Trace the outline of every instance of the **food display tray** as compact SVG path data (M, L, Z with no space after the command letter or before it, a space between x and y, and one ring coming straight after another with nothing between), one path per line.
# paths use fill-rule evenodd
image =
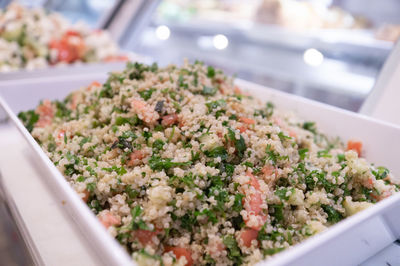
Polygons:
M62 203L67 218L71 221L82 236L87 245L101 260L106 265L134 265L130 257L114 239L103 228L94 215L69 185L61 174L22 124L17 117L18 112L34 108L42 99L62 99L72 91L82 86L87 86L94 80L102 82L108 77L105 72L56 77L38 78L15 83L9 82L4 86L0 81L0 105L8 117L17 128L32 148L38 162L49 174L42 177L54 195L54 199ZM262 265L357 265L393 242L400 237L400 192L380 202L368 209L344 220L325 231L301 243L278 254L268 260L258 263ZM400 153L400 127L383 122L358 114L292 95L241 80L237 80L236 84L243 90L248 92L262 101L272 101L278 108L291 110L304 119L316 122L321 131L331 136L339 136L343 140L356 139L363 142L363 153L369 162L385 166L396 176L400 176L400 165L398 161Z

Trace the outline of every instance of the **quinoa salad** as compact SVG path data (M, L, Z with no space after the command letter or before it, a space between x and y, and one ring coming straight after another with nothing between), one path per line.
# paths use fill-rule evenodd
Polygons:
M60 14L53 12L48 12L42 8L28 9L17 3L12 3L5 9L0 11L0 72L7 72L22 69L31 70L46 67L50 65L56 65L69 64L79 62L85 62L114 61L127 60L127 56L119 55L119 50L117 45L111 38L107 32L99 30L92 30L85 24L80 22L73 25L64 19Z
M155 64L128 63L125 71L112 73L104 84L94 82L88 86L72 93L62 101L43 100L35 110L21 112L18 116L62 174L112 236L119 242L139 265L252 265L294 245L320 232L350 216L397 192L400 188L387 168L371 165L362 156L362 142L350 141L345 145L340 139L323 134L312 121L303 120L291 112L277 109L271 102L261 102L234 85L234 81L220 70L196 61L193 65L185 61L181 69L173 64L161 69Z

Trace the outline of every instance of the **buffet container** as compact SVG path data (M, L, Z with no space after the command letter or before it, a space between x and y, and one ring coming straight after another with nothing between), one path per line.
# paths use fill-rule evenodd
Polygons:
M67 183L62 175L45 154L17 117L18 112L28 110L36 107L40 100L47 99L53 100L65 97L68 93L81 87L89 85L94 80L102 82L108 77L104 72L56 77L50 77L39 79L27 79L16 83L8 82L6 86L0 82L0 104L8 117L28 142L37 161L49 175L42 176L45 182L53 193L55 200L62 203L66 216L82 236L87 245L100 259L106 265L134 265L130 257L106 231L97 220L95 216ZM260 263L262 265L357 265L376 253L400 237L400 192L380 202L368 209L344 220L321 233ZM344 141L351 139L357 139L363 142L363 153L369 162L385 166L396 176L400 176L400 165L398 161L400 153L400 128L365 116L285 93L238 79L235 83L244 91L263 101L272 101L278 108L291 110L301 117L309 121L315 121L320 129L325 133L331 136L339 136Z

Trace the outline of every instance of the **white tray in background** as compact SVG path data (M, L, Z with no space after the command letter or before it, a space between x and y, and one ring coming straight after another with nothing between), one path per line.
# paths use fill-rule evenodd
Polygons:
M125 68L127 61L118 61L114 62L102 62L84 63L80 62L71 64L60 65L50 66L42 68L31 70L27 70L23 69L14 71L6 72L0 72L0 81L2 85L5 82L16 82L27 79L43 78L61 76L81 75L87 73L87 74L94 73L106 73L106 72L122 70ZM129 57L129 61L135 62L135 61L147 63L151 63L153 61L150 57L139 55L131 52L125 51L120 52Z
M85 241L106 265L126 265L131 264L129 256L119 246L117 242L110 237L90 211L72 189L19 121L15 114L20 111L34 108L41 99L61 99L74 89L90 84L92 80L105 81L105 74L86 74L80 75L41 79L27 80L5 86L0 85L0 104L28 142L36 154L37 161L52 175L43 178L53 192L56 200L66 202L63 206L68 217L84 237ZM376 204L376 206L343 221L324 232L286 251L280 253L272 259L268 261L268 265L355 265L360 263L400 237L400 227L397 222L400 218L400 193ZM360 140L364 143L365 155L368 160L377 164L386 166L396 174L400 175L400 166L398 162L400 147L400 128L366 117L299 97L280 92L247 82L238 80L237 84L260 99L272 101L280 108L291 109L307 120L315 121L323 131L333 136L340 136L343 140L354 139Z

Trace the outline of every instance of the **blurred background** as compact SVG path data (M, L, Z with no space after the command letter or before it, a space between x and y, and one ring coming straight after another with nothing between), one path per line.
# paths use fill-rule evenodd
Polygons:
M161 65L172 63L181 64L184 57L192 61L197 60L222 68L229 74L277 89L354 111L358 110L373 86L376 78L400 33L400 1L396 0L267 0L141 0L46 0L21 0L20 3L29 6L41 6L61 13L73 22L83 20L95 28L107 28L123 49L147 56ZM1 6L6 6L10 1L0 0Z

